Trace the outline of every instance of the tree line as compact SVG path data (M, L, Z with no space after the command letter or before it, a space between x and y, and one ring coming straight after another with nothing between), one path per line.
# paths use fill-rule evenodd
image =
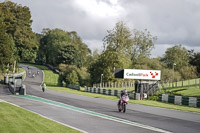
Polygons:
M126 24L121 21L116 23L113 29L108 30L106 35L103 39L103 51L91 51L81 38L76 31L65 31L61 29L43 29L41 33L33 33L31 26L32 23L30 10L29 8L9 1L0 3L0 73L4 74L10 71L16 71L15 68L19 62L27 61L28 62L35 62L43 64L48 64L52 65L60 70L60 80L64 81L68 84L85 85L91 85L95 83L100 83L101 78L101 74L103 74L103 82L121 80L114 78L114 70L118 68L125 69L147 69L162 70L162 81L175 81L189 79L199 77L200 69L200 52L195 53L194 50L188 50L180 44L167 49L162 57L150 58L152 50L157 39L157 36L152 36L150 32L146 29L142 31L135 29L130 29Z

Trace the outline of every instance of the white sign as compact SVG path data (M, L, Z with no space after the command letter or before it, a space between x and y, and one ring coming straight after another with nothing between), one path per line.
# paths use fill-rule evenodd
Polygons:
M147 70L131 69L124 69L124 79L139 79L154 80L160 80L161 76L161 71L159 70Z

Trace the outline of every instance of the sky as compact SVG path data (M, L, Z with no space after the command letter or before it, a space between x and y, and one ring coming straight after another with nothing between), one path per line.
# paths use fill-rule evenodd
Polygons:
M43 28L48 28L53 29L58 28L62 29L66 31L76 31L81 38L83 42L87 44L90 49L93 50L98 49L100 52L103 48L103 38L108 34L107 30L112 30L117 22L122 21L125 23L128 28L132 31L135 29L143 31L147 29L152 35L157 37L157 41L155 43L155 48L156 49L152 50L151 57L163 56L167 48L172 47L180 44L189 50L193 49L197 52L200 52L200 0L10 0L13 2L29 7L31 12L33 22L32 24L32 28L34 32L41 33ZM0 0L1 2L5 0Z

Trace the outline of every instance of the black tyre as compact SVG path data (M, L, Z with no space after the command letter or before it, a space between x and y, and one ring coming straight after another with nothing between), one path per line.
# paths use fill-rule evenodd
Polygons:
M121 112L120 105L119 103L118 106L118 111Z
M123 107L123 111L125 114L126 110L126 104L124 104Z

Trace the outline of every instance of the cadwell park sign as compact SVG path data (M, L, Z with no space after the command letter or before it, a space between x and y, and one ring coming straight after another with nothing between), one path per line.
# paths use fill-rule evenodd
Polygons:
M115 78L131 79L149 80L160 80L161 78L161 71L159 70L149 70L133 69L116 69L115 72Z
M115 69L115 78L129 79L133 79L136 80L135 83L135 94L138 94L140 98L138 99L142 100L143 98L147 98L149 96L153 95L157 92L159 88L158 87L158 81L161 80L161 71L159 70L150 70L132 69Z
M160 80L161 76L161 71L159 70L148 70L132 69L124 69L124 73L123 78L126 79L134 79L149 80Z

